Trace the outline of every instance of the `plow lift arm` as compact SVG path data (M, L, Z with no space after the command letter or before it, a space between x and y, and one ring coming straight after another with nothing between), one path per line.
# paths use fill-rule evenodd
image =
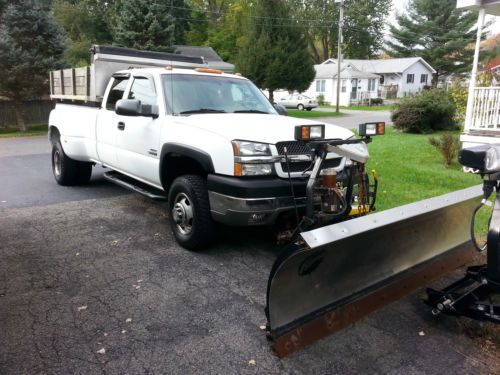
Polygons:
M282 357L350 325L372 312L412 292L451 271L470 263L475 253L469 234L469 220L482 195L480 185L384 211L331 224L322 225L314 198L315 180L319 175L322 161L329 151L344 155L350 152L349 158L362 164L369 158L355 145L370 142L367 129L360 128L363 138L344 140L313 140L315 160L307 188L306 214L299 225L294 241L278 257L272 267L268 282L266 303L267 335L273 342L277 355Z
M487 251L487 265L473 266L468 268L464 277L442 290L427 289L427 298L425 302L433 308L433 314L438 315L442 313L450 315L468 317L480 321L489 321L500 324L500 196L499 192L500 186L500 146L483 145L462 150L459 157L461 164L478 170L483 177L483 199L474 211L471 223L471 237L477 251L482 252ZM494 191L496 194L495 203L489 223L489 227L486 244L482 246L478 245L475 238L474 227L475 217L480 208L490 203L488 199Z

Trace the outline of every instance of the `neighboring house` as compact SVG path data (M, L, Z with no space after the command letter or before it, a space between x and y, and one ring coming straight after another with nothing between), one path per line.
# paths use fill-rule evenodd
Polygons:
M397 97L401 97L421 91L426 86L431 85L433 76L436 72L425 60L419 57L411 58L386 59L366 60L345 59L343 63L352 65L361 71L369 73L380 75L379 88L379 96L384 98ZM336 66L336 59L328 59L321 65L331 65Z
M358 69L350 63L346 63L341 66L340 83L341 81L340 105L345 106L349 106L355 103L359 103L364 101L368 102L370 99L377 98L378 94L378 87L380 76L375 74L364 72ZM336 64L321 64L314 66L316 73L315 79L309 88L304 94L316 99L320 94L324 96L324 100L332 104L336 104L337 82L337 76L338 72Z
M466 117L464 127L464 132L459 139L463 142L464 149L478 144L495 144L499 143L500 135L500 87L496 86L486 87L476 87L476 79L478 71L480 49L481 43L481 35L485 22L485 18L486 14L500 16L500 0L457 0L457 8L478 11L478 32L474 54L474 58L473 65L469 82L469 88ZM488 67L491 71L497 71L498 67L495 63Z
M175 45L174 48L175 48L174 52L181 55L197 57L203 57L207 63L209 68L218 69L223 71L227 73L233 73L235 69L234 65L230 63L224 62L212 47L202 46L191 46Z

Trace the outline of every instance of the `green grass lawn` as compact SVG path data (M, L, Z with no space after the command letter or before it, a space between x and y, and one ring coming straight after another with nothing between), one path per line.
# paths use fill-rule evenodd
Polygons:
M367 167L367 171L375 169L379 176L378 210L382 210L451 192L481 183L481 178L477 175L463 173L459 161L454 161L451 166L445 167L440 153L428 143L429 135L405 134L396 132L392 128L388 128L385 136L373 137L373 142L368 146L371 157ZM455 134L459 134L458 130Z
M18 137L37 136L46 135L48 132L48 128L47 124L35 124L31 125L28 125L28 131L25 133L21 133L17 127L0 127L0 138Z
M299 118L306 118L304 119L311 118L330 117L343 116L344 114L343 113L339 113L332 111L333 112L328 112L308 111L303 111L291 109L288 109L288 112L289 116Z
M392 109L392 105L388 105L372 106L363 105L361 106L351 106L347 107L345 106L341 106L341 109L353 110L370 111L388 111ZM320 108L324 108L328 109L337 107L329 105L327 106L320 106Z

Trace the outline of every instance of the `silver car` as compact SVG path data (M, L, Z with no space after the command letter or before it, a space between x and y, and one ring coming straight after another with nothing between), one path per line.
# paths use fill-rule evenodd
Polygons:
M278 103L288 108L295 108L299 110L306 110L310 111L318 106L317 101L305 95L301 94L292 94L288 96L281 99Z

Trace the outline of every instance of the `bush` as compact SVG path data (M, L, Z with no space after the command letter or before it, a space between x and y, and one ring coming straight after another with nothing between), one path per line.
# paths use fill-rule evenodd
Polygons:
M317 101L319 106L324 106L326 104L324 95L323 94L319 94L316 98Z
M428 142L438 150L442 155L445 166L449 166L453 160L457 157L458 152L461 148L461 144L459 138L450 134L443 134L439 139L434 137L429 137Z
M371 99L371 104L374 105L382 105L384 101L383 98L373 98L375 99Z
M450 96L446 91L438 89L425 90L416 95L411 95L402 99L396 104L392 115L392 119L395 128L404 132L415 133L429 133L438 130L448 130L457 129L457 125L454 119L456 108L454 103Z

